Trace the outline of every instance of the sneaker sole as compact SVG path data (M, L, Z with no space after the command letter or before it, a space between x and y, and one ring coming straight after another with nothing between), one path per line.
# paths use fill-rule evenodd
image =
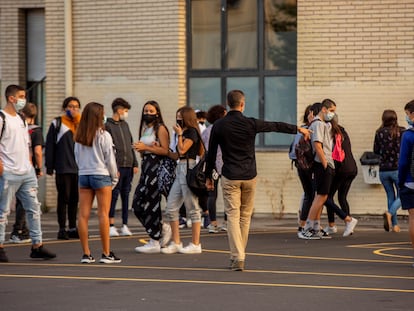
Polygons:
M95 263L95 260L88 260L90 259L86 260L82 259L81 262L82 264L86 264Z
M135 251L136 253L149 254L157 254L158 252L158 255L161 251L160 249L158 250L149 250L143 251L136 248L135 247Z
M110 260L102 259L98 262L106 264L121 263L121 260Z

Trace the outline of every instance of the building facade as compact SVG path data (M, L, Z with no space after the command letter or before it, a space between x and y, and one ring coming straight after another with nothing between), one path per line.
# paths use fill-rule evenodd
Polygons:
M5 0L0 3L0 57L1 101L3 106L5 86L16 82L32 90L32 100L41 106L40 121L46 133L51 120L61 113L61 103L66 96L78 96L83 106L91 100L103 103L109 116L111 102L116 97L123 97L133 105L128 120L136 140L142 106L149 99L157 100L161 105L168 127L173 124L177 107L185 105L206 109L211 105L224 103L227 90L239 88L245 91L247 99L246 115L299 124L305 107L324 98L336 100L340 123L346 128L351 138L354 155L359 165L359 173L350 191L349 200L353 214L380 214L386 209L385 192L380 185L365 184L359 159L363 152L372 150L374 134L381 122L383 109L397 110L400 125L405 125L403 106L413 98L414 66L414 0L398 0L333 1L325 0L135 0L131 1L111 0ZM287 155L288 146L293 137L280 134L258 135L257 144L258 182L255 213L271 213L276 216L297 212L302 191L299 181ZM42 200L47 208L52 209L56 206L54 178L48 177L43 180Z

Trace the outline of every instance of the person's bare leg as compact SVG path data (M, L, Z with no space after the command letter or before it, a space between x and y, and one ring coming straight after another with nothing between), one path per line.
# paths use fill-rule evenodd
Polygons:
M200 243L200 239L201 223L199 222L197 222L192 224L192 243L195 245L199 245Z
M178 220L176 221L171 221L170 223L172 235L172 241L176 244L180 244L181 242L180 237L179 226L179 222Z
M87 188L79 188L79 206L78 227L78 231L81 244L82 248L84 254L89 255L91 254L89 247L88 238L88 223L94 197L94 190Z
M110 251L109 224L109 214L112 191L111 186L107 186L96 190L96 194L98 206L98 214L100 234L103 254L105 255L109 255Z

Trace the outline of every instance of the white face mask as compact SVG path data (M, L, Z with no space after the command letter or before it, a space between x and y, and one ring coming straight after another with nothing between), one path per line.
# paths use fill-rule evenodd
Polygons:
M330 121L334 118L335 114L334 112L328 111L324 116L324 120L329 122Z
M26 99L22 99L18 98L16 103L15 106L16 111L21 111L19 110L23 109L26 104Z
M120 115L120 120L126 120L128 117L128 112L126 111L125 110L124 114Z

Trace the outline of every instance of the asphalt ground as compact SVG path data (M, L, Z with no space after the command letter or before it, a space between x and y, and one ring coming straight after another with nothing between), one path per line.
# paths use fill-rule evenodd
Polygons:
M133 214L130 215L130 226L133 236L111 238L111 249L122 259L122 263L109 265L98 263L101 252L96 215L92 217L90 224L90 241L92 253L97 260L95 264L80 264L81 248L78 240L56 241L57 226L55 213L43 214L42 223L45 247L57 253L57 258L49 261L29 259L30 244L6 244L6 250L10 263L0 263L0 310L149 310L336 310L413 310L414 300L414 282L413 251L409 242L406 218L400 219L401 233L386 232L382 229L382 217L361 217L353 235L346 238L342 237L344 226L338 223L338 232L329 240L299 240L296 235L296 220L294 216L275 219L271 216L253 218L246 260L246 271L234 272L228 269L229 257L226 233L210 234L203 230L201 240L204 253L196 255L172 254L139 254L134 252L135 247L144 243L147 237ZM190 242L191 229L182 229L183 244ZM14 214L9 218L14 221Z

